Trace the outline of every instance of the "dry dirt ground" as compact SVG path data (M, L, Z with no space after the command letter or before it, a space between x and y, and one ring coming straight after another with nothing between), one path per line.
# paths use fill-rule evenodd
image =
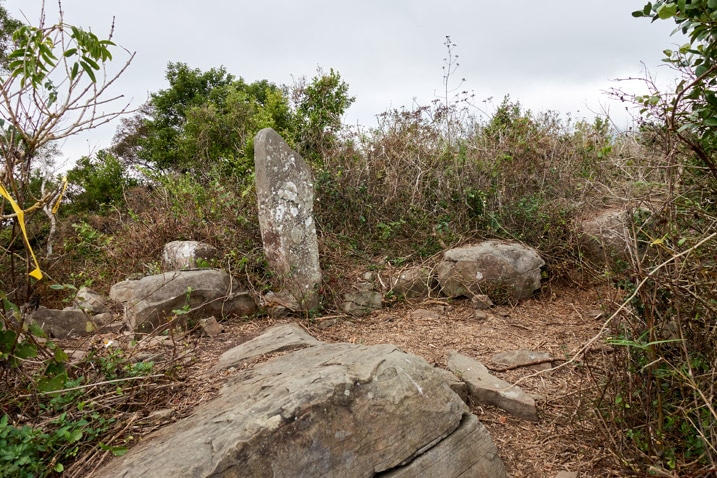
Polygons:
M389 343L422 357L435 366L445 367L448 352L454 350L479 360L494 371L495 376L520 385L526 392L543 397L538 401L539 421L534 423L513 418L497 408L473 404L472 409L489 430L511 477L554 477L561 471L577 471L579 477L625 476L607 449L605 428L591 406L600 394L600 384L604 381L606 364L614 350L598 341L586 352L573 357L599 333L608 315L616 306L617 292L607 287L582 288L567 286L545 288L541 295L513 306L498 306L487 310L487 318L477 319L470 301L429 299L400 303L362 318L335 315L310 319L233 319L222 323L223 331L214 337L194 335L174 343L172 357L184 363L180 382L164 390L164 399L149 407L147 416L138 418L125 428L138 437L190 413L193 406L213 398L224 377L211 374L211 368L221 353L258 335L267 327L290 321L297 321L312 335L323 341L370 344ZM526 367L500 372L490 359L494 353L517 349L547 352L556 359L557 369L539 373ZM159 409L171 409L171 415L149 413ZM109 457L97 457L95 465Z

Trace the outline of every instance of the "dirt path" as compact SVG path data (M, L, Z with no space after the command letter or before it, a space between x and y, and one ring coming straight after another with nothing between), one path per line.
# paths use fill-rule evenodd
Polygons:
M616 300L615 291L605 288L582 289L571 287L546 289L540 297L525 301L514 307L504 306L490 308L485 319L477 319L470 301L453 301L432 299L399 304L362 318L331 316L297 321L310 333L322 341L370 344L389 343L425 358L431 364L444 367L448 353L453 350L479 360L490 368L495 367L490 357L497 352L521 349L545 352L562 361L570 358L599 331ZM473 411L490 431L509 473L513 478L530 477L555 477L559 471L577 471L581 478L619 476L614 460L603 447L604 435L592 407L604 375L602 364L609 360L610 348L602 346L586 354L580 361L558 369L537 374L528 368L493 373L504 380L519 384L526 392L542 397L538 402L539 421L534 423L516 419L493 407L472 405ZM268 327L296 319L276 320L266 319L247 321L236 319L223 323L224 331L213 338L192 336L180 345L187 357L183 373L185 385L175 388L164 404L157 404L151 409L170 408L174 411L170 422L186 416L195 405L213 398L224 377L212 375L209 371L222 352L256 336ZM161 425L139 426L133 432L142 436Z
M448 353L453 350L479 360L490 368L492 355L499 352L520 349L546 352L556 359L568 359L600 330L607 310L615 303L608 289L585 290L561 288L544 293L542 297L525 301L515 307L493 307L485 320L476 320L470 301L455 301L451 302L431 300L401 305L361 319L342 320L327 328L309 327L310 332L320 340L353 342L369 344L390 343L423 357L434 365L445 367ZM536 375L535 371L526 368L493 373L512 384L523 378L519 385L527 392L544 398L538 402L540 420L537 424L516 419L493 407L473 406L473 410L490 432L512 477L553 477L560 471L578 471L580 477L617 476L612 473L612 461L602 446L601 434L590 405L598 393L598 380L583 366L578 365ZM592 351L584 360L594 364L600 364L611 350L603 347Z

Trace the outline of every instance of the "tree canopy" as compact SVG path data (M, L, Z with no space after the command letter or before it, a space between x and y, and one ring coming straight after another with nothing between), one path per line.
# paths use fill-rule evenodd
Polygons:
M331 145L341 127L341 117L355 99L348 96L348 86L333 69L327 75L320 71L308 85L304 80L292 91L265 80L249 83L227 72L223 66L205 71L194 69L183 63L169 63L166 75L170 87L152 94L150 99L134 117L124 120L115 137L113 151L126 162L175 171L203 171L207 165L240 174L247 174L253 167L253 137L260 130L269 126L280 133L287 142L309 156L316 156Z
M291 132L291 116L288 102L280 88L266 80L259 81L249 84L227 72L224 67L214 68L204 72L182 63L169 63L166 75L169 84L168 88L152 94L149 101L134 118L124 121L115 138L114 151L128 161L149 165L166 170L200 170L208 164L218 164L235 165L251 155L253 135L261 128L271 127L282 133Z

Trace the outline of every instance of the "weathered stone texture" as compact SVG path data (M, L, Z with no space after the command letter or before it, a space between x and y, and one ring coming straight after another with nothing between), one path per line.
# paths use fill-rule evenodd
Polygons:
M210 269L177 271L145 277L139 280L129 280L114 284L110 290L110 297L124 306L128 324L132 330L147 331L164 324L167 317L173 316L173 310L181 309L188 304L192 311L182 317L200 319L212 316L222 317L233 313L242 316L254 314L257 309L254 299L249 293L238 288L238 284L225 271Z
M255 477L289 478L300 477L357 477L392 476L406 478L433 476L444 478L505 478L506 474L494 443L486 431L456 394L452 392L439 373L424 360L387 345L326 344L318 343L274 357L231 375L217 398L196 408L190 416L159 430L97 473L98 477ZM248 356L271 349L271 343L302 334L284 326L272 328L252 344L239 346L234 356Z
M283 289L289 291L304 310L313 309L318 303L318 290L321 280L318 252L318 245L313 214L314 187L310 169L298 153L292 150L274 130L267 128L262 130L256 135L254 143L255 155L255 176L260 226L265 255L270 267L279 277Z
M43 329L47 334L53 337L60 338L91 335L99 330L104 326L110 323L114 316L111 314L105 314L91 315L87 311L72 307L61 310L49 309L41 306L28 317L29 321Z
M545 264L536 251L521 244L497 241L486 241L478 244L460 247L445 251L443 260L436 267L437 277L443 293L449 297L472 296L478 294L486 294L495 302L505 302L505 298L522 299L529 297L540 288L541 278L540 268Z
M220 252L212 246L198 241L173 241L166 244L163 249L162 260L164 270L168 271L195 268L202 266L206 262L221 258Z
M504 381L490 374L489 370L480 362L453 351L449 354L447 368L467 383L470 397L477 402L496 406L508 412L517 417L532 421L537 421L537 412L534 399L517 386Z

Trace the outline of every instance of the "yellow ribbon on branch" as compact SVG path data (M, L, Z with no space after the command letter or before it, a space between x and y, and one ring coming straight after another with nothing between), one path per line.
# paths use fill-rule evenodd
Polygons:
M30 244L26 229L24 216L25 212L14 200L2 184L0 184L0 196L1 196L8 200L12 208L16 213L26 246L32 257L35 267L35 269L29 273L30 276L38 280L42 279L43 275L40 269L38 261ZM52 214L56 214L59 208L63 196L67 187L67 178L65 175L62 180L63 184L62 189L52 209ZM35 209L34 205L31 209Z
M68 183L67 176L65 175L62 180L63 184L62 189L59 194L55 204L52 209L52 215L57 214L57 212L60 206L62 198L66 190Z

